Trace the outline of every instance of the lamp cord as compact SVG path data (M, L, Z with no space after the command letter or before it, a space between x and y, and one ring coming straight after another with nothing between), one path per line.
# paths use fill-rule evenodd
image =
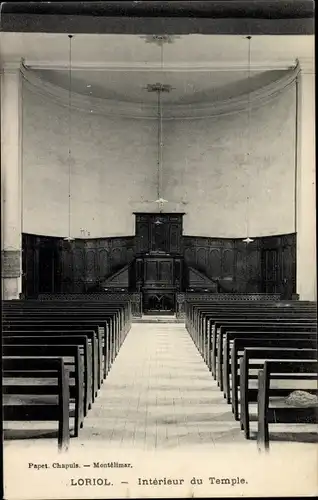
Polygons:
M247 115L247 162L246 160L247 168L247 188L246 211L246 223L247 239L250 236L249 231L249 218L250 198L249 193L250 195L250 174L249 170L250 164L250 150L251 146L250 133L251 111L251 98L250 100L251 94L250 86L251 68L251 41L252 37L248 35L248 79L247 77L248 85L248 97L247 108L248 106Z
M68 165L69 169L68 173L69 177L68 182L68 235L71 239L71 151L72 129L72 117L71 113L72 101L72 40L73 36L68 34L69 40L69 95L68 118L68 135L69 140L68 159Z
M158 124L158 147L157 168L157 199L161 198L160 197L160 185L161 181L160 177L161 157L161 123L160 102L160 89L158 89L157 94L157 104Z
M163 120L162 101L161 99L162 95L162 90L161 86L158 90L158 200L161 196L162 185L163 153ZM163 40L160 46L160 59L161 71L163 71L163 57L164 45Z

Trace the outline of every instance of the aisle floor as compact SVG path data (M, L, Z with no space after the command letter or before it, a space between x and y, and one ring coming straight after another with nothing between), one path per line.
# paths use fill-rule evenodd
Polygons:
M85 422L79 438L81 442L97 439L117 448L122 446L140 449L166 449L201 444L216 443L220 440L224 443L243 442L244 439L238 423L233 418L231 411L196 348L184 325L179 323L172 324L136 323L132 327L120 351L97 399Z

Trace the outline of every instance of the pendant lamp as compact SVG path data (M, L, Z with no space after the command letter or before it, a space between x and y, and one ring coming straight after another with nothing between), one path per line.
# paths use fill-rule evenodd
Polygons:
M70 242L75 240L71 235L71 178L72 156L71 144L72 136L72 43L73 35L68 35L69 41L69 84L68 107L68 140L69 144L68 151L68 236L64 238L64 240Z
M252 37L250 36L245 37L248 41L248 76L247 80L248 84L248 101L247 105L248 109L248 122L247 126L248 138L248 147L247 158L251 157L250 156L250 145L251 147L250 134L251 103L250 94L251 90L250 90L251 56L251 41ZM247 237L242 241L248 244L254 241L249 235L249 200L250 202L249 194L250 186L248 181L247 191L246 204L246 231ZM247 166L249 167L249 162L247 162Z

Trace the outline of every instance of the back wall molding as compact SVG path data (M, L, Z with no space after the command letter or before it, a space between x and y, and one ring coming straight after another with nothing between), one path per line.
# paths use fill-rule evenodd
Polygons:
M258 107L266 104L293 85L299 71L299 65L295 60L295 65L284 72L283 76L279 75L274 81L261 84L257 89L239 96L233 96L219 101L190 104L170 104L166 106L163 118L165 120L209 118L246 111L248 106ZM137 119L139 118L157 120L157 106L152 104L126 102L87 96L72 91L72 108L88 114L92 112L103 115ZM40 77L37 72L22 65L21 70L24 84L31 92L51 100L65 108L69 107L69 94L67 90Z

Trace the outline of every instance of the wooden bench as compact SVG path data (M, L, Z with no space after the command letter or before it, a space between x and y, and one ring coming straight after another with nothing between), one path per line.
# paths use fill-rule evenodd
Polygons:
M83 426L84 414L84 384L83 375L84 365L79 346L73 345L7 345L3 347L3 355L6 357L18 357L23 360L25 358L36 358L63 357L65 366L70 368L69 379L70 398L74 403L75 407L74 412L74 436L78 437L80 428ZM52 390L46 387L46 393L48 396L52 394ZM71 411L69 410L70 416L73 416ZM32 374L31 368L29 374ZM35 377L37 372L34 373Z
M311 339L312 344L314 345L316 337L316 332L310 332L300 329L299 330L291 325L286 325L286 328L277 328L275 330L268 331L261 326L253 332L249 331L233 332L229 331L224 333L223 338L222 355L222 364L220 367L220 375L222 378L222 384L224 396L229 404L230 402L230 385L231 363L231 345L235 339L244 338L257 339L261 338L268 339L280 339L298 337L305 339ZM291 344L289 347L293 347Z
M296 319L297 317L301 321L309 319L316 321L316 311L313 307L308 310L292 308L287 309L277 308L278 307L272 308L259 307L254 305L246 309L246 306L237 308L230 307L225 310L214 309L216 311L207 313L207 320L203 328L197 325L192 333L190 333L198 349L204 358L205 360L207 348L214 333L216 327L215 324L221 321L238 321L244 319L248 320L253 318L257 320L261 318L273 318L276 320L283 320L287 318Z
M242 320L239 322L233 321L231 322L223 321L216 322L215 326L216 330L212 338L211 357L211 368L212 374L219 384L221 390L223 390L222 365L223 365L223 352L222 348L223 344L223 338L227 331L235 330L240 326L246 327L246 331L256 330L263 331L283 330L287 331L291 329L291 328L296 331L307 331L316 332L317 328L316 322L312 320L304 321L306 320L301 321L297 319L294 320L286 318L278 321L273 318L262 318L257 321L254 319Z
M124 320L127 326L127 334L131 326L132 316L132 305L131 298L119 297L117 293L116 295L110 294L102 294L97 296L93 294L86 295L80 294L62 294L52 295L45 297L40 297L35 300L26 300L25 303L35 302L43 306L52 304L54 305L58 304L59 305L67 304L68 307L76 307L80 305L85 308L97 307L103 310L108 307L118 307L121 309Z
M4 347L11 345L58 345L78 345L82 352L84 363L83 371L84 385L84 418L87 414L89 409L91 409L94 398L94 391L92 367L93 358L91 346L88 337L83 335L81 336L75 335L71 336L63 335L58 335L47 334L44 332L36 332L38 335L34 335L35 332L27 332L27 335L24 334L25 332L10 332L10 336L4 336L2 342Z
M264 311L270 310L279 314L290 311L292 315L293 310L301 312L308 311L312 311L316 312L316 303L312 303L296 301L288 303L280 302L255 301L249 302L229 301L220 303L218 302L198 303L192 304L190 316L186 318L186 326L191 336L194 332L195 329L199 335L204 325L208 324L211 317L216 313L222 313L227 314L233 312L237 312L244 311L249 312L257 310Z
M123 324L121 327L121 317L119 314L122 310L114 306L107 308L99 308L74 306L68 307L65 304L61 307L57 305L50 307L45 304L38 308L25 305L18 307L7 306L4 311L3 318L9 320L12 318L29 317L41 317L57 316L60 318L67 317L72 318L75 316L82 318L86 317L90 319L97 319L108 322L106 328L109 341L109 345L108 347L112 354L111 357L112 362L122 343L127 332L127 325Z
M206 351L205 350L209 342L215 323L220 319L234 320L238 320L242 318L247 319L255 318L256 320L262 318L270 318L281 319L290 318L293 320L297 318L301 320L312 318L310 319L316 320L316 313L313 311L292 311L277 312L277 310L267 309L262 310L254 308L250 308L249 312L242 309L238 311L218 312L213 315L213 318L209 313L208 319L202 327L202 331L198 333L199 339L198 344L204 357Z
M69 419L69 402L70 398L69 383L69 373L62 358L28 358L24 357L20 359L4 356L2 361L3 377L3 388L4 396L18 395L20 391L23 395L46 395L49 390L52 395L56 394L58 401L44 404L34 404L15 405L10 402L6 402L6 398L3 396L3 415L4 421L58 421L58 446L60 450L67 450L69 445L70 436ZM42 380L42 385L36 385L31 383L25 384L19 386L15 383L9 382L9 379L13 380L29 378L35 375ZM45 384L45 381L53 378L57 379L56 386Z
M258 321L261 319L268 319L272 318L276 321L283 321L290 318L293 322L297 319L301 321L311 320L315 323L317 320L316 310L311 310L304 312L294 311L290 312L290 310L282 312L280 311L270 309L264 310L259 310L254 307L247 311L242 309L238 311L219 312L215 313L213 317L210 316L201 340L201 348L204 356L207 353L203 351L210 345L211 339L216 329L216 323L235 321L250 320L254 319Z
M245 437L249 440L250 434L250 427L249 404L257 401L259 387L250 388L249 381L253 380L257 383L258 375L251 375L250 370L258 369L263 367L266 360L285 360L294 360L290 365L296 364L300 359L302 364L309 360L317 359L317 349L277 348L246 348L243 355L240 359L240 404L241 408L240 417L241 428L244 432ZM292 389L281 388L273 389L270 394L285 396L292 392ZM286 379L283 373L277 377L272 374L272 379ZM291 379L300 380L297 376L294 377L289 375L287 378ZM255 362L251 364L250 360Z
M233 336L233 343L231 349L231 357L230 361L231 365L231 388L229 382L225 382L225 390L228 383L228 390L231 390L231 398L226 401L231 404L233 413L235 420L239 420L239 402L240 370L240 358L244 353L244 349L249 348L261 347L262 348L276 348L274 347L284 348L311 349L315 348L316 344L316 334L304 332L303 334L294 333L293 337L289 331L286 335L286 332L267 332L265 338L263 332L249 332L248 336L243 332L238 333L234 332L229 332L225 335ZM227 366L226 360L223 367Z
M273 389L271 386L271 380L284 379L289 378L293 380L317 380L318 365L316 357L316 361L265 361L263 369L259 371L258 378L259 383L258 396L258 426L257 441L260 448L264 447L268 450L270 441L269 428L269 424L276 423L318 423L318 404L312 406L304 407L296 407L285 405L282 407L269 405L271 401L270 397L277 395L279 389Z
M116 350L118 350L130 328L131 324L131 319L124 304L100 304L92 303L92 304L85 302L84 304L77 302L68 304L67 302L63 301L58 303L54 302L38 302L28 301L14 302L10 301L5 303L3 307L4 313L4 317L14 313L19 315L23 315L36 312L36 314L49 313L54 313L58 311L62 314L84 313L89 312L89 314L98 313L109 319L109 333L113 341Z
M317 316L315 303L311 303L295 301L294 303L254 303L240 303L235 302L231 303L214 303L194 304L193 309L196 313L196 317L201 319L204 322L207 318L207 323L200 332L200 324L196 324L195 331L192 335L194 341L202 355L208 365L210 365L209 354L211 347L216 356L217 350L217 340L220 327L226 322L251 321L253 320L258 321L262 320L268 322L271 318L274 323L288 321L293 322L297 319L301 322L305 322L306 324L310 321L317 324ZM216 377L215 366L211 366L214 378Z
M257 303L237 305L233 304L217 307L218 306L200 307L199 306L196 312L197 322L196 320L197 329L201 332L207 327L209 322L213 317L214 314L223 314L223 315L235 313L247 312L265 312L269 311L275 314L290 314L288 315L299 314L304 315L309 312L316 314L316 304L307 305L303 305L299 302L295 302L294 304L283 305L279 304L261 304Z
M36 358L58 356L68 362L71 357L71 383L70 388L71 404L75 403L75 427L74 434L77 436L89 409L92 405L100 387L110 368L130 328L132 316L130 302L125 301L105 303L80 301L73 302L61 301L44 302L23 300L24 301L3 301L4 354L11 357L14 353L23 358L29 357ZM47 389L43 395L49 398L52 394L53 389ZM72 355L72 349L77 349L78 356Z
M94 331L98 339L99 359L99 370L100 376L97 380L99 389L105 377L106 377L111 367L110 357L108 347L107 335L105 332L105 327L100 325L101 322L94 320L74 318L57 319L56 317L42 318L35 316L31 318L3 320L3 330L9 332L12 330L52 329L57 330L77 330Z
M69 323L68 327L70 327L70 323L76 319L76 323L75 328L79 328L79 325L91 328L92 324L92 318L96 318L99 324L102 322L104 324L105 317L109 317L109 328L113 315L106 306L102 304L95 308L93 305L87 307L85 302L85 311L82 310L81 305L77 302L68 307L67 303L62 301L62 307L58 304L51 305L51 302L47 303L23 301L20 304L19 301L10 301L6 303L7 311L4 316L4 329L20 328L21 324L20 321L35 321L39 323L44 319L48 322L48 326L53 322L56 327L56 318L65 319ZM117 344L110 339L109 333L104 333L107 328L105 325L99 328L104 332L103 348L104 356L104 366L103 373L99 381L99 387L110 368L115 355L115 350L120 347L124 337L121 337ZM101 315L100 310L108 310L100 321L96 316ZM116 305L112 304L111 309L116 311L120 309ZM91 322L86 326L86 321ZM11 302L16 303L13 307ZM85 322L85 326L80 324ZM39 309L36 308L40 304ZM89 316L89 320L85 319ZM116 344L115 349L112 348ZM81 319L80 323L77 322Z
M33 310L29 311L14 311L3 313L3 322L8 323L13 321L30 320L36 320L38 321L43 320L64 321L68 322L76 320L77 324L79 321L83 324L97 324L103 333L103 343L106 354L107 362L110 367L116 356L116 345L114 327L113 325L114 321L113 313L103 314L101 318L99 311L96 314L93 310L89 312L85 311L74 311L68 312L65 310L61 312L57 309L54 311L37 311Z

